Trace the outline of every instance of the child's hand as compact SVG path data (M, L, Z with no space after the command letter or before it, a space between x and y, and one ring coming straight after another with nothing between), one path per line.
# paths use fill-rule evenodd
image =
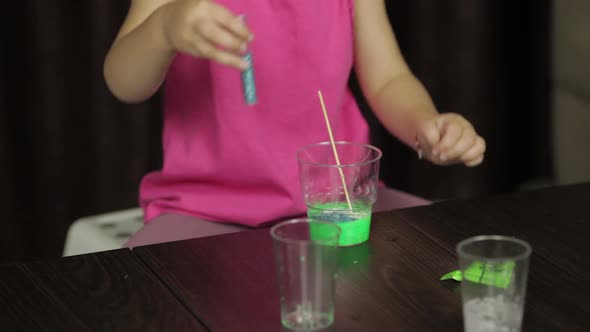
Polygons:
M461 163L469 167L478 166L483 160L486 147L484 139L477 134L471 123L460 115L452 113L445 113L437 116L421 125L418 130L417 136L416 147L421 157L423 155L436 165L449 165Z
M248 42L252 40L252 34L245 25L242 18L233 14L227 9L210 0L175 0L162 7L162 23L164 35L171 49L199 57L206 58L241 69L246 69L248 65L239 55L246 50Z

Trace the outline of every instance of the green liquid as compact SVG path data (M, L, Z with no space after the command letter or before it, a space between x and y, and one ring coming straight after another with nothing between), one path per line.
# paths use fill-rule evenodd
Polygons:
M359 244L368 240L371 220L371 207L364 204L356 203L352 205L352 210L349 209L347 203L337 202L339 203L327 203L308 206L308 218L336 223L341 229L341 233L339 241L339 246L350 246ZM313 237L313 229L312 234Z

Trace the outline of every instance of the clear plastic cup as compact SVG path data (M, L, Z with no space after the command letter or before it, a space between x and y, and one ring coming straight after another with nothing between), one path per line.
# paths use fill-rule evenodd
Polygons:
M525 300L528 270L531 251L531 247L527 242L511 237L495 235L471 237L460 242L457 247L460 268L462 273L461 289L463 306L464 328L465 332L517 332L521 331L522 320Z
M294 219L277 224L271 228L271 233L273 240L276 265L279 283L282 325L287 328L298 331L314 331L324 329L332 325L334 318L334 308L335 276L338 264L338 242L340 234L340 229L336 224L306 219Z
M334 142L339 159L339 163L336 161L334 151L329 141L310 145L303 148L297 152L300 181L305 203L307 206L308 218L336 223L340 226L342 231L339 246L348 246L360 244L368 240L370 231L371 217L373 206L376 201L379 183L379 169L382 152L377 148L368 144L344 142Z

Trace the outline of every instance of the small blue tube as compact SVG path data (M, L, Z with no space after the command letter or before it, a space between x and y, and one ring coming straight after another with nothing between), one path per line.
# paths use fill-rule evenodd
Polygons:
M250 50L242 57L248 64L248 68L241 73L242 84L243 88L243 92L246 104L251 105L255 104L257 101L257 94L254 76L253 61L252 54Z
M256 104L257 100L257 94L254 75L253 63L253 59L252 54L250 49L248 49L246 54L243 55L243 59L249 64L246 70L242 71L241 76L243 90L243 94L245 99L246 104L251 105ZM246 15L241 15L241 19L245 22L246 20Z

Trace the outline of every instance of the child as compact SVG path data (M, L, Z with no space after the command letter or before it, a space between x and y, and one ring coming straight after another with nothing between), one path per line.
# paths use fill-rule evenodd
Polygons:
M438 114L428 94L409 69L401 55L386 14L384 0L165 0L133 0L128 15L105 60L104 71L106 82L115 96L126 103L140 102L150 97L165 80L164 126L163 131L164 164L162 170L146 175L141 183L140 200L145 213L146 225L128 242L130 246L231 232L258 226L305 213L297 176L296 150L306 145L328 140L325 125L316 90L322 90L336 139L369 143L368 127L346 83L353 65L365 95L377 117L390 132L417 151L420 156L437 165L463 164L472 167L483 162L485 143L468 121L458 114ZM252 53L258 103L252 107L244 102L240 74L249 65L242 59L246 50ZM397 191L380 191L376 210L428 203L423 200Z

